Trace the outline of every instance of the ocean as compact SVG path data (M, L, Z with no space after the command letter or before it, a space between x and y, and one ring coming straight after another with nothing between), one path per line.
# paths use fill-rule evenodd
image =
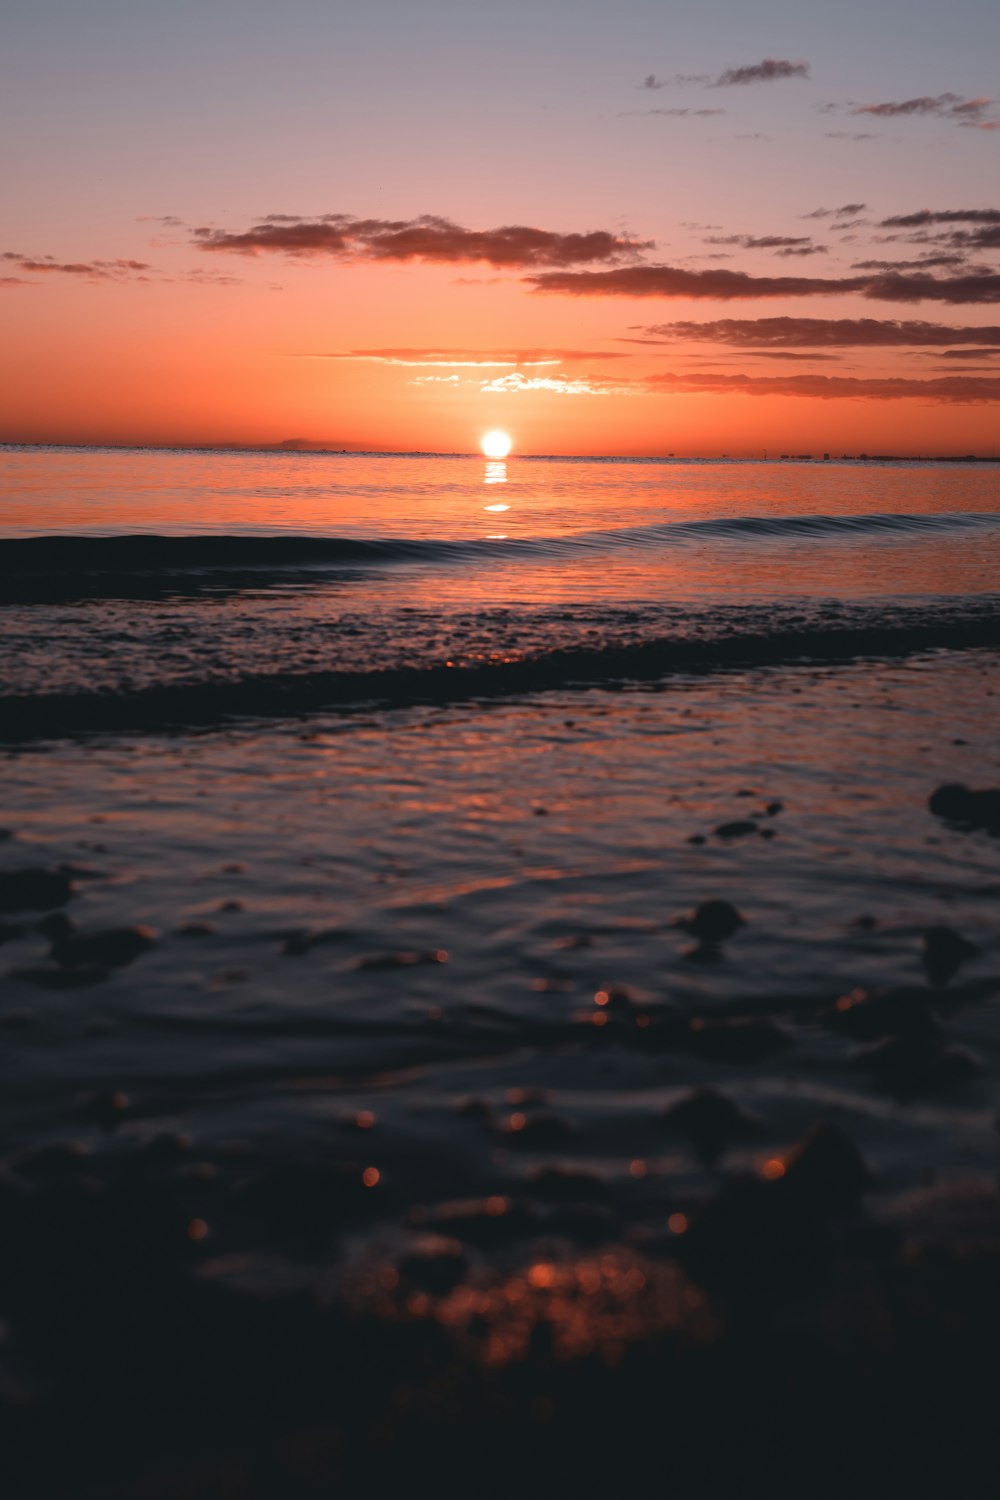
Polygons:
M770 1331L862 1362L899 1345L884 1329L915 1255L963 1256L998 1232L996 1107L1000 1057L997 806L933 796L944 785L985 791L1000 785L1000 466L984 463L698 461L8 447L0 448L0 747L4 792L0 846L0 1124L4 1153L6 1378L30 1406L33 1438L70 1421L96 1474L103 1417L68 1381L102 1342L101 1377L137 1431L115 1461L142 1474L163 1450L163 1350L206 1329L277 1403L275 1364L260 1351L261 1308L288 1308L281 1363L326 1392L304 1299L397 1351L361 1384L390 1450L412 1452L413 1424L444 1420L412 1394L431 1371L452 1423L465 1411L445 1372L532 1370L502 1410L530 1424L578 1359L616 1368L652 1338L742 1349L748 1308L767 1305ZM247 1389L215 1352L192 1400L227 1453L246 1445ZM352 1400L338 1385L335 1445L351 1465ZM828 1320L861 1283L846 1345ZM53 1277L68 1285L58 1315L50 1309Z

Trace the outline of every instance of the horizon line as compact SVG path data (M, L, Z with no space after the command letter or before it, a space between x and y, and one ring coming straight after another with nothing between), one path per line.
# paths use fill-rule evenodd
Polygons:
M0 439L0 448L109 450L118 451L267 453L282 456L305 456L431 458L468 458L490 463L515 461L519 459L551 461L674 462L750 462L757 463L800 462L829 463L876 461L889 462L1000 462L997 454L955 453L821 453L769 454L768 450L739 454L627 454L607 452L598 454L529 452L510 454L503 460L489 459L477 450L412 450L324 447L305 442L303 446L286 446L287 441L253 444L221 442L193 443L147 443L137 442Z

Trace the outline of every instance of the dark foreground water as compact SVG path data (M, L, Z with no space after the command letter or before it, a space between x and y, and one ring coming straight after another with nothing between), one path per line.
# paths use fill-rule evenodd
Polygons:
M5 450L0 521L3 758L0 1261L0 1418L26 1494L287 1496L391 1490L422 1466L442 1489L566 1493L657 1459L680 1493L730 1492L744 1470L790 1495L953 1478L988 1429L976 1364L1000 1331L997 1085L1000 1068L999 814L994 802L930 798L941 785L1000 786L1000 486L992 466L644 464Z

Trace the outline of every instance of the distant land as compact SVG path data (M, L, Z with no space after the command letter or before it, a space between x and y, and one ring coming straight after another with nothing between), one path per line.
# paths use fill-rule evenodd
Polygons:
M310 453L315 454L376 454L384 456L404 456L403 450L380 448L346 440L317 440L294 437L271 442L257 443L238 441L140 443L83 441L35 442L0 437L0 447L36 448L41 450L87 448L133 451ZM687 454L589 454L515 453L510 457L579 459L648 462L817 462L854 462L997 463L997 454L851 453L769 453L755 452L736 454L723 451L719 453ZM437 457L482 456L476 448L465 453L433 450L406 450L405 456Z
M275 443L257 445L260 450L267 451L339 452L373 451L362 445L341 440L324 440L318 441L305 438L288 438Z

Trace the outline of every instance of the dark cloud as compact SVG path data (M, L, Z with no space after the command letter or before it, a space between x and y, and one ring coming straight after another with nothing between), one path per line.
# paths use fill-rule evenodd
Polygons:
M827 295L851 291L864 291L868 278L827 279L783 276L757 276L727 269L689 270L664 265L641 265L594 272L547 272L527 278L536 291L581 296L675 297L726 300L808 295Z
M730 68L715 77L709 74L676 74L666 80L651 74L647 75L640 86L646 90L659 90L669 86L686 86L723 87L740 86L791 78L809 78L810 65L803 61L794 62L783 59L765 58L759 63Z
M951 304L1000 303L1000 274L978 273L942 279L918 274L888 273L840 278L784 277L758 276L726 269L692 271L665 265L636 265L599 271L557 271L540 273L526 278L536 292L581 296L621 296L728 300L827 295L855 292L869 299L897 302L937 301Z
M744 248L755 249L760 248L771 249L806 246L811 245L811 236L795 237L771 235L767 236L759 236L734 234L726 236L710 236L705 239L706 244L728 244L739 245Z
M991 250L1000 249L1000 225L994 226L984 226L968 231L952 231L947 237L947 243L959 248L978 250Z
M712 372L691 372L686 374L669 373L650 377L646 383L649 389L680 393L744 394L750 396L783 396L819 399L854 399L877 400L916 399L945 404L986 404L1000 401L1000 377L972 378L951 373L941 378L923 379L830 376L819 374L758 376Z
M643 81L641 87L646 90L660 90L666 87L673 86L683 87L692 85L709 86L714 81L711 75L705 74L674 74L670 79L662 79L653 74L649 74Z
M762 249L775 250L780 257L803 257L829 253L826 246L814 244L810 236L796 237L775 235L757 236L745 235L710 236L705 239L705 244L738 245L746 249Z
M950 349L940 351L938 357L951 360L968 359L970 354L968 349ZM1000 356L1000 347L989 347L987 348L976 348L975 353L976 358L992 358Z
M173 275L168 275L149 263L127 258L81 262L60 262L50 255L30 257L14 252L0 252L0 261L12 262L18 270L28 272L32 276L66 276L93 283L118 282L131 282L186 283L208 285L242 285L242 279L216 270L199 267ZM7 284L18 284L21 278L9 278ZM26 281L22 284L39 284Z
M919 115L938 115L947 111L959 100L959 96L948 93L933 97L924 96L902 101L887 102L857 106L851 112L856 115L870 115L884 117Z
M910 214L894 216L879 222L879 227L910 232L886 235L880 243L889 243L901 240L911 244L925 244L947 246L962 252L1000 249L1000 211L992 209L972 209L968 210L921 210Z
M15 263L20 270L34 274L49 274L72 276L93 281L130 279L134 274L152 271L153 267L146 263L131 259L97 260L86 262L58 262L52 256L34 257L24 257L12 252L4 252L0 258Z
M980 271L941 279L918 274L888 273L875 276L864 290L864 295L870 299L900 302L938 301L955 305L980 303L989 304L1000 302L1000 275L990 271Z
M852 269L871 271L899 271L922 270L934 267L967 268L968 263L963 255L956 253L945 253L934 255L927 255L915 260L907 260L893 261L873 259L852 263Z
M747 358L792 361L823 362L839 360L841 356L822 352L799 352L787 350L742 350L739 355L740 360Z
M785 350L789 349L965 345L1000 346L1000 326L947 326L919 320L829 319L784 316L756 319L724 319L704 322L684 321L649 326L644 329L644 341L707 341L739 349Z
M819 219L832 218L836 219L853 218L864 211L868 205L861 203L850 203L834 209L820 208L802 216L807 219Z
M629 236L600 231L564 234L522 225L511 225L483 231L469 230L441 217L426 215L410 220L357 219L347 215L331 214L312 221L273 214L240 234L205 227L194 231L194 241L201 250L245 254L276 253L299 258L320 256L352 261L393 262L417 261L448 264L484 262L497 267L558 267L592 263L616 264L634 258L639 250L652 247L653 241L640 242Z
M964 99L957 95L947 92L936 96L922 96L900 101L894 101L856 106L850 111L854 115L864 115L880 117L933 116L954 119L962 123L974 122L997 101L987 97Z
M15 286L28 286L36 284L24 278L13 276L2 276L0 279L0 286L12 287Z
M924 209L909 214L892 216L878 222L881 228L919 228L934 225L964 223L984 225L1000 225L1000 209L977 209L943 210L935 211Z
M31 272L40 273L51 273L71 275L82 275L98 277L106 277L109 273L95 262L89 263L59 263L47 260L24 260L19 262L21 269Z
M869 132L855 132L840 130L825 132L825 137L829 139L842 140L867 141L878 139L877 136Z
M183 281L198 285L218 285L231 286L244 284L243 278L198 267L183 273L177 277L163 278L172 281ZM273 286L272 290L281 289Z
M803 61L795 62L782 59L765 58L760 63L731 68L722 73L715 81L714 86L719 87L738 86L798 77L808 78L810 69L808 63Z

